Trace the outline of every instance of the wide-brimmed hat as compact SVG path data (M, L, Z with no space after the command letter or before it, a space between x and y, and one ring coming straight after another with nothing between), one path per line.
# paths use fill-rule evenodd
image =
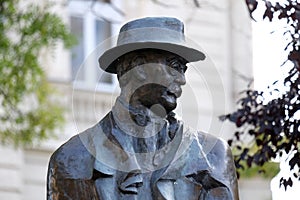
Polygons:
M184 58L189 62L193 62L205 59L205 55L194 47L195 46L187 42L184 33L184 24L179 20L175 18L167 17L149 17L145 18L139 19L126 23L120 30L116 46L104 52L99 58L99 64L102 69L107 72L112 73L116 73L116 66L112 63L121 56L125 54L135 50L146 49L158 49L168 51L178 55Z

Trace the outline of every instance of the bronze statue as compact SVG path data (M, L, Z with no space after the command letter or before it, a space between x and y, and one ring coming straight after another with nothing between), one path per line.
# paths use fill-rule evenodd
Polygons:
M158 17L138 19L125 24L120 31L117 46L105 52L99 59L100 67L108 72L117 74L121 89L121 93L111 111L97 124L91 128L73 137L54 152L50 160L48 172L47 200L91 200L116 200L120 199L153 200L159 199L174 200L210 200L215 199L238 200L237 182L235 168L230 149L225 142L211 135L189 129L176 117L174 111L182 91L180 87L186 83L185 77L186 63L205 59L205 54L189 46L185 41L183 30L183 23L174 18ZM209 151L204 149L210 145Z

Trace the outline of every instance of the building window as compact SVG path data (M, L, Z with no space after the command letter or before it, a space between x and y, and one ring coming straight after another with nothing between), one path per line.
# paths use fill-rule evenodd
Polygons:
M71 2L69 6L70 22L70 27L72 32L77 38L77 44L72 48L71 53L71 65L72 79L75 87L79 87L83 89L95 89L105 91L112 91L117 81L115 76L111 74L105 72L99 68L98 62L98 58L101 54L110 44L106 44L106 46L100 45L99 47L97 46L110 37L113 33L113 28L112 24L97 17L91 10L91 3L81 2Z
M111 36L111 27L110 23L103 21L97 20L95 21L96 31L96 43L99 44L110 36ZM113 84L113 76L110 74L102 71L102 75L100 70L99 69L98 74L98 78L99 76L98 82L102 83Z
M84 59L85 54L84 56L83 36L83 19L80 17L71 16L70 24L71 28L71 32L76 36L77 42L76 46L73 47L71 51L71 55L72 55L71 59L72 75L72 80L75 80L75 78L79 69L79 68L82 63ZM79 73L77 79L83 81L84 79L84 73L81 73L80 75Z

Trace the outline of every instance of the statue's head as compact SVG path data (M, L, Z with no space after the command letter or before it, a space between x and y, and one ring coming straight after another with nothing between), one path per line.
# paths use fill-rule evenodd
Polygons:
M129 22L122 27L118 39L117 46L108 50L100 56L99 61L100 67L107 72L117 74L121 89L121 95L126 97L130 104L134 104L139 103L151 109L159 109L162 115L171 111L176 108L176 100L182 94L181 86L185 84L185 74L187 62L192 62L205 59L205 55L196 49L191 47L185 42L184 29L183 23L175 18L156 17L144 18Z
M128 53L123 56L115 63L117 66L117 75L120 83L121 91L125 91L127 94L130 104L140 103L148 108L159 109L159 107L152 107L161 105L164 110L160 110L162 115L171 111L176 108L176 99L181 96L182 91L181 86L185 84L185 74L187 61L183 58L173 53L167 51L155 49L141 49Z

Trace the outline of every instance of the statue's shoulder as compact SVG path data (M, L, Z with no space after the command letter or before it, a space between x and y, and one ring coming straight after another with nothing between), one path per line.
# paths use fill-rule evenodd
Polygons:
M226 185L231 185L230 181L236 179L234 161L231 150L229 146L226 141L221 138L217 137L213 135L201 132L197 132L195 139L198 142L193 142L191 152L195 151L199 152L199 158L196 159L200 166L203 164L207 166L210 172L211 176L218 180L222 181Z
M204 154L204 158L209 165L209 171L208 169L209 176L218 181L224 185L228 188L231 194L229 199L238 199L237 186L237 182L236 171L234 161L232 154L231 149L226 141L219 137L209 134L201 132L198 132L198 138L201 144L202 151Z
M231 150L228 144L225 140L221 138L208 133L200 132L202 131L197 131L197 138L202 146L203 150L204 149L209 153L215 154L219 156L227 156L227 154L230 154L231 157Z
M231 150L227 143L222 139L213 135L198 131L193 130L186 133L181 146L183 146L178 153L184 152L181 157L183 157L185 165L186 171L185 173L188 174L196 170L199 171L204 170L212 170L212 174L225 172L234 166L233 158L232 155ZM196 166L197 170L194 166Z
M111 114L109 112L102 120L95 125L88 129L74 136L65 143L58 148L52 155L49 163L49 167L56 170L56 174L64 177L62 178L87 178L91 176L93 172L95 163L95 156L96 152L95 147L95 141L98 141L102 137L101 133L104 131L109 131Z
M82 178L89 177L92 173L94 164L93 147L93 143L89 141L90 139L91 129L96 129L93 127L81 133L76 135L71 138L65 143L58 148L52 155L50 159L49 166L56 170L56 174L63 176L65 178Z

